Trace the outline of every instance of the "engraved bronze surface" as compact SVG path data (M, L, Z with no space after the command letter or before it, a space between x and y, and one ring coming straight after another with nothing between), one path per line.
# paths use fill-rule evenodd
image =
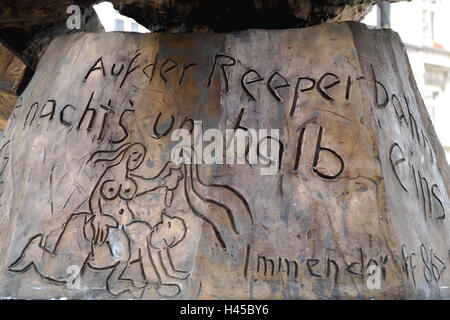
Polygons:
M0 296L17 298L184 299L238 298L242 299L403 298L450 298L444 287L449 286L449 168L415 84L399 35L387 30L370 30L360 23L340 23L302 29L276 30L254 30L225 34L167 34L81 33L58 38L49 46L25 92L18 99L0 147ZM172 134L178 128L192 129L195 121L202 121L203 131L210 128L242 130L255 129L280 129L278 164L274 175L260 175L261 164L176 164L171 160ZM378 289L368 284L375 275L382 279Z

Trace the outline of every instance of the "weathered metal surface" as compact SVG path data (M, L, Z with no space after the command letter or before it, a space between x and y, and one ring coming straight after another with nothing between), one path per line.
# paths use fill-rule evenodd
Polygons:
M73 1L38 1L34 2L26 1L2 1L0 4L0 39L14 49L24 62L34 70L41 56L51 41L58 36L76 32L103 32L104 30L98 18L94 9L87 4L81 7L78 18L80 23L77 29L73 29L72 25L68 28L67 20L74 21L75 17L75 12L71 10L67 12L69 6L74 4Z
M151 30L176 32L197 31L229 32L253 28L288 28L312 26L326 22L349 21L347 20L360 21L372 5L380 2L380 0L288 0L277 1L245 0L188 0L177 1L157 0L112 0L113 6L123 14L134 19ZM66 21L73 15L67 12L67 8L72 5L77 5L83 10L81 29L75 31L94 32L101 32L102 28L91 5L103 1L99 0L42 0L38 1L18 0L6 0L0 2L0 38L14 48L33 69L37 63L43 50L53 38L73 32L66 27Z
M329 0L317 2L312 0L278 1L241 0L233 1L211 1L207 0L175 1L122 0L112 2L116 9L123 14L133 18L151 30L155 30L175 32L200 31L230 32L250 28L286 28L311 26L327 22L345 21L350 20L359 21L364 17L371 5L381 1L375 0L354 1L350 0ZM97 0L57 0L26 1L20 0L5 0L0 3L0 40L9 45L33 71L49 43L56 37L75 32L103 32L103 28L92 5L103 1ZM79 6L81 12L79 29L72 29L67 27L67 20L72 21L74 14L73 8L67 9L73 5Z
M13 106L17 99L17 95L26 73L27 67L19 58L19 57L3 44L0 41L0 130L4 130L6 126L6 123L12 111Z
M166 30L170 29L187 30L197 27L203 27L228 31L244 29L250 27L292 27L309 26L336 19L340 21L346 19L359 20L370 6L381 1L377 0L324 0L320 1L310 0L297 0L283 1L273 0L269 1L253 0L187 0L176 1L158 0L112 0L111 2L122 14L127 15L137 20L152 30ZM20 0L7 0L0 3L0 27L17 27L21 28L52 23L60 22L66 19L66 10L69 5L76 5L85 8L103 1L97 0L78 0L73 1L65 0L56 1L46 0L35 2ZM397 2L402 0L391 0L387 2Z
M397 34L387 30L371 31L361 24L339 23L304 29L280 30L255 30L226 34L76 34L57 39L50 45L26 91L19 98L1 147L0 295L18 298L190 298L312 298L448 298L449 273L448 168L409 69L406 55ZM273 175L261 175L262 164L206 165L177 165L171 161L172 134L177 127L190 128L193 121L202 121L203 129L279 129L280 161Z

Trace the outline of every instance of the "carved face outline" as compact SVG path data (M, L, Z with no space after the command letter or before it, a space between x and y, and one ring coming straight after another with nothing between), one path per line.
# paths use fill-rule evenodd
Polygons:
M142 163L144 159L146 154L146 150L142 144L132 144L127 150L125 154L126 164L127 170L132 171L138 168Z
M153 248L158 249L167 249L171 248L175 246L183 240L187 232L187 228L183 219L175 216L172 217L167 215L164 210L161 214L161 220L154 227L151 234L150 239L150 244Z

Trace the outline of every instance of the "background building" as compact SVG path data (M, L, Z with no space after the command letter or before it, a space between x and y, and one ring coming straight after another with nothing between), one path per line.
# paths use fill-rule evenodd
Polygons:
M389 4L387 3L375 6L362 22L366 24L381 27L389 27L398 32L406 47L410 62L418 87L431 118L440 141L444 148L448 161L450 162L450 57L450 20L447 16L450 12L450 0L414 0L410 2L404 2Z
M103 2L99 4L93 6L106 32L115 31L138 32L142 33L149 32L145 27L137 23L134 19L121 15L118 11L114 9L112 4L109 2Z

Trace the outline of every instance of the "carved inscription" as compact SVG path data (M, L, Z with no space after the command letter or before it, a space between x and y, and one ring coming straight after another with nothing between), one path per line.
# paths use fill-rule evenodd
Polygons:
M376 111L373 115L378 129L383 130L379 114L393 112L395 125L408 131L408 141L389 140L388 164L399 190L407 196L413 196L420 204L425 221L442 224L447 217L448 201L439 176L431 174L427 166L437 166L436 155L411 101L405 93L393 92L378 78L374 66L368 75L345 74L321 68L320 72L289 74L279 67L264 69L240 62L239 57L226 52L214 52L207 63L178 58L163 50L147 57L144 50L136 50L119 60L96 56L84 66L83 74L75 83L86 91L81 104L51 96L51 92L41 100L19 102L10 120L21 134L31 135L49 128L91 142L95 150L79 155L81 166L78 172L88 173L92 185L80 185L83 197L75 210L66 215L56 213L52 202L51 215L64 217L63 225L50 231L44 230L26 235L28 240L7 267L11 273L35 272L44 280L55 284L72 286L73 278L67 276L67 270L72 270L65 260L69 256L77 261L69 263L80 266L79 274L82 278L88 269L107 272L103 287L110 296L117 297L126 294L139 299L148 291L162 298L184 297L182 292L188 292L194 273L192 251L186 249L194 229L188 221L198 221L211 244L212 259L228 258L237 264L235 249L239 246L239 269L246 284L256 281L272 282L284 279L297 285L305 280L327 281L333 286L370 278L373 267L380 272L382 284L386 284L387 274L400 270L415 288L422 279L428 284L439 284L445 275L447 259L430 245L422 243L412 250L404 244L398 254L382 250L374 251L360 244L355 246L351 261L336 248L323 255L314 250L294 256L258 248L250 235L272 233L261 221L266 212L255 212L255 207L264 208L241 179L221 184L204 177L203 164L179 164L161 156L157 165L152 157L153 149L168 150L168 137L178 128L187 128L195 138L195 124L199 115L204 118L202 106L179 105L180 115L169 108L154 107L159 103L166 106L166 99L188 100L178 94L182 89L191 89L195 80L196 90L217 90L225 96L236 90L240 95L239 105L230 107L226 124L236 134L239 130L247 133L245 164L249 164L250 149L255 146L257 156L269 160L261 150L264 143L275 142L278 147L276 176L283 201L289 197L301 196L282 193L286 173L294 183L327 186L333 207L345 206L343 216L347 215L346 209L353 204L348 195L350 191L337 191L338 182L361 178L375 182L362 176L350 177L359 144L351 145L336 135L341 121L359 126L356 119L349 119L344 112L356 94L356 87L373 85ZM269 135L258 141L252 140L250 123L255 123L253 115L261 112L257 108L263 100L273 102L273 110L289 124L287 132L279 137ZM0 209L3 203L4 174L10 164L10 137L5 137L0 147ZM337 242L334 227L337 213L331 210L326 212L330 238ZM148 102L135 95L140 89L162 97ZM105 81L113 83L115 92L111 94L98 85ZM317 204L312 190L305 201L308 208ZM355 182L363 200L368 186ZM306 214L294 204L288 211L299 216ZM311 220L327 209L325 204L319 204ZM307 105L311 96L326 107ZM286 233L297 227L286 217ZM257 197L268 197L273 190L263 190ZM152 209L149 199L157 203L158 211ZM52 185L55 164L48 179ZM153 175L141 174L157 167ZM212 166L213 177L221 173ZM380 183L372 191L380 193ZM230 145L223 143L221 148L229 149ZM148 214L142 214L136 207L142 208ZM148 114L140 112L145 108Z

